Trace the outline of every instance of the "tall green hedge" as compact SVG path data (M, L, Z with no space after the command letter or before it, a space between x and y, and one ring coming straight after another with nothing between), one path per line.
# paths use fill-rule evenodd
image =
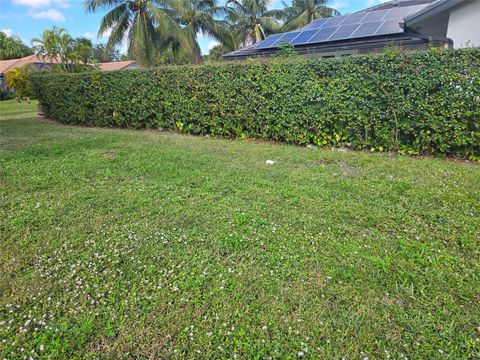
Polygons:
M282 61L227 63L215 65L175 67L75 74L47 74L30 76L33 90L49 117L57 119L69 124L139 128L161 128L195 134L209 134L218 136L259 138L301 144L312 143L320 145L339 146L347 144L358 149L397 150L407 154L445 154L480 159L480 49L448 50L432 50L424 52L406 53L391 51L386 54L311 60L296 59Z

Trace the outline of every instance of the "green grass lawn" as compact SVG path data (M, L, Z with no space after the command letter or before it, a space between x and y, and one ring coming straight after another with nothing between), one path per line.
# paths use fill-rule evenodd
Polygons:
M235 141L158 132L72 127L36 120L35 106L10 102L0 102L1 129L0 358L161 358L278 358L373 359L377 358L410 359L471 359L480 357L480 166L452 162L444 159L403 157L392 154L346 153L250 141ZM267 158L277 162L266 166Z

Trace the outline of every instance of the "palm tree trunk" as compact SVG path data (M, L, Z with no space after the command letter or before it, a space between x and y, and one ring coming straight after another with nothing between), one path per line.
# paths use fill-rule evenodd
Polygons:
M195 43L194 56L194 63L196 64L200 64L202 62L201 51L200 47L196 44Z

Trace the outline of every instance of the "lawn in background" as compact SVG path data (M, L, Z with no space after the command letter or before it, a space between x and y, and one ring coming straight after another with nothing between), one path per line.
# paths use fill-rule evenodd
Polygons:
M73 127L36 120L35 103L19 105L9 101L0 103L1 177L0 200L0 358L168 357L179 358L377 358L414 359L437 358L466 359L480 356L480 167L433 158L411 158L390 154L346 153L250 141L236 141L159 132Z

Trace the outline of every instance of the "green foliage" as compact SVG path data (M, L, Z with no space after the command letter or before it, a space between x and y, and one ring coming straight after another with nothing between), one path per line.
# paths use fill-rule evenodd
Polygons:
M0 60L4 60L20 58L26 56L33 54L33 51L21 41L18 37L14 36L7 36L4 32L0 31Z
M389 153L337 152L250 141L235 141L155 131L133 131L93 127L63 126L38 120L36 104L0 102L1 185L0 190L0 359L90 359L247 359L302 360L359 359L479 360L480 198L480 166L432 158L408 158ZM124 90L141 102L133 88ZM266 158L277 161L273 166L265 165Z
M2 101L11 100L15 98L15 92L13 92L6 90L0 90L0 101Z
M125 39L128 44L128 57L144 65L154 65L154 60L157 54L169 47L180 47L184 50L192 52L192 43L177 21L183 1L166 0L161 2L150 0L120 0L116 1L106 0L84 0L84 7L86 11L92 13L108 11L101 20L98 35L103 35L110 32L106 46L107 51L122 44Z
M84 64L88 64L93 58L93 46L91 40L84 37L80 37L75 39L74 42L73 53L74 51L74 58L77 62L79 61Z
M188 40L193 51L194 61L197 64L201 62L201 51L198 39L198 33L207 34L217 38L221 36L221 30L223 23L215 18L217 16L226 12L226 8L221 6L217 6L216 0L181 0L179 6L176 6L177 20L186 34Z
M272 33L278 32L281 27L280 23L275 18L268 10L270 0L227 0L227 6L229 10L225 21L234 27L229 31L233 32L234 41L226 41L225 45L231 45L236 44L236 46L242 44L244 46L256 43L263 40ZM222 42L227 39L221 36Z
M100 43L93 45L92 49L94 62L99 63L107 62L111 62L120 60L120 55L121 57L119 50L113 47L114 48L107 49L105 44L101 43Z
M277 54L276 53L276 57L287 58L285 57L290 57L298 55L298 54L295 49L294 45L287 43L289 42L281 41L279 44L279 50Z
M5 74L5 78L7 86L11 88L15 89L15 93L21 98L28 96L29 98L32 94L31 88L28 82L27 77L30 72L28 65L23 67L17 67L9 71Z
M323 146L344 146L349 144L356 149L369 149L381 151L396 150L406 154L444 154L475 158L480 157L480 100L478 90L480 86L480 49L459 50L406 53L389 52L383 55L370 55L319 60L294 59L287 61L232 63L217 65L174 67L106 73L90 73L74 75L52 74L30 76L38 100L45 106L48 116L72 124L142 128L162 128L190 133L242 138L247 137L301 144L312 143Z
M56 27L44 31L41 38L36 38L31 41L35 44L34 47L36 54L48 62L56 63L55 68L61 72L68 72L72 73L85 71L87 63L93 60L93 52L91 40L84 38L79 38L75 39L71 37L65 29Z
M291 6L289 6L285 3L283 3L284 9L272 10L268 13L284 20L284 24L281 31L291 31L305 26L315 19L341 15L336 9L327 6L328 0L293 0Z

